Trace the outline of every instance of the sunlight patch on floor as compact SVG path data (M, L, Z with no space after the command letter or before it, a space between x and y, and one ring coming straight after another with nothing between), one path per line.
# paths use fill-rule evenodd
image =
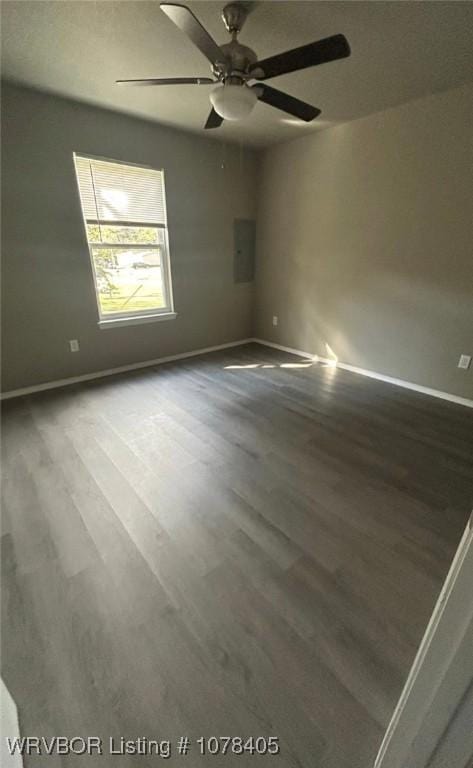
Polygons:
M250 364L235 364L224 366L224 370L235 369L251 369L262 368L266 369L271 368L307 368L311 367L319 361L315 360L313 362L295 363L267 364L260 363Z

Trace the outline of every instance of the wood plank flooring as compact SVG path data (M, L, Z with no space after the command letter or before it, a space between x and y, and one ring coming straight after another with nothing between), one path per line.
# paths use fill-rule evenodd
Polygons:
M283 768L370 768L470 511L473 499L473 411L255 344L7 402L3 410L3 677L18 705L23 734L170 739L186 736L279 736L281 755L200 757L194 744L187 756L172 755L167 764L190 767L274 765ZM26 758L25 766L156 766L161 757L103 756Z

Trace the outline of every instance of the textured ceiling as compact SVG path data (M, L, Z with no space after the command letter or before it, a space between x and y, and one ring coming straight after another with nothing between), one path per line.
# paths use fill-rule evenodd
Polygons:
M205 133L212 136L263 146L353 119L473 80L473 2L270 2L255 3L239 40L255 49L261 58L340 32L348 38L353 52L350 58L273 79L267 83L320 107L322 116L309 125L295 121L270 107L259 103L249 119ZM191 130L201 131L209 110L208 92L212 86L191 86L125 89L114 86L114 79L146 77L207 76L210 68L205 58L161 11L157 2L141 0L116 2L112 0L12 1L2 2L2 71L5 78L65 96ZM229 39L220 17L222 2L187 2L219 44Z

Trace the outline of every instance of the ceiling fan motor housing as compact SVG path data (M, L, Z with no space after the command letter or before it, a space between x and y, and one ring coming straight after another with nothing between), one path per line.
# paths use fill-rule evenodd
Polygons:
M229 77L240 77L242 81L248 79L250 70L257 60L257 54L250 48L241 44L236 40L233 40L229 43L223 44L220 47L224 55L224 63L222 67L218 63L214 69L214 73L217 78L221 80L225 80Z

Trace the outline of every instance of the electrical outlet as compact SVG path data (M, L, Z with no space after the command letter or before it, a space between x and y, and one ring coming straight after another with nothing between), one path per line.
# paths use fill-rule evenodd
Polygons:
M463 354L459 357L458 368L463 369L468 369L470 365L471 361L471 356Z
M76 339L72 339L74 340L69 340L70 351L73 352L78 352L80 348L79 343L80 342Z
M272 318L272 322L273 326L277 326L278 324L278 316L273 316Z

